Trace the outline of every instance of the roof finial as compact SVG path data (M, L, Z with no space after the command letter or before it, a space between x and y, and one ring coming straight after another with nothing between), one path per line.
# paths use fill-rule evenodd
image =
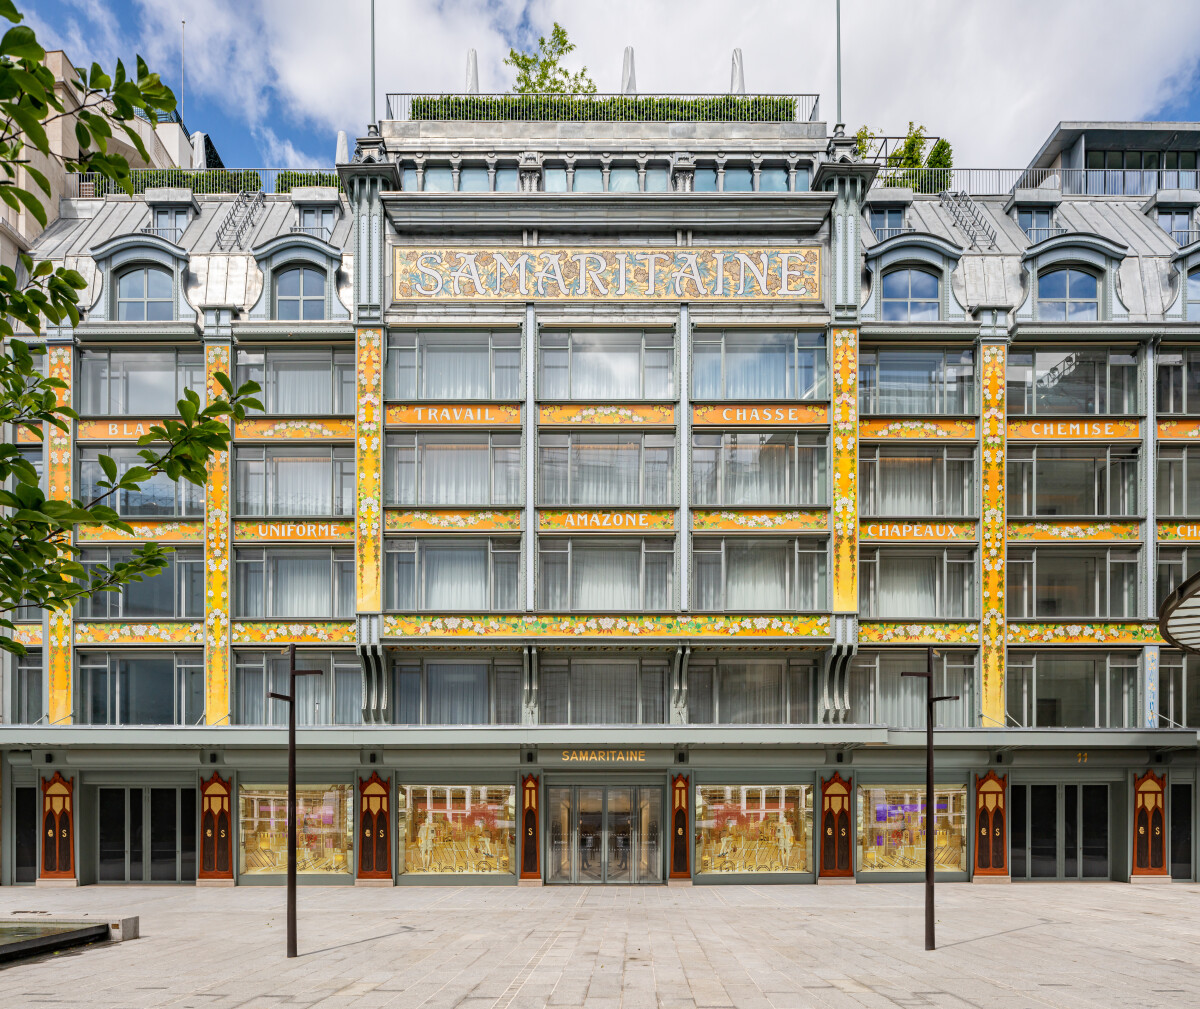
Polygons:
M731 75L730 94L746 94L744 75L744 69L743 54L741 48L734 48L732 55Z
M627 95L635 95L637 91L634 57L634 50L632 46L627 46L624 51L621 93Z
M479 86L477 56L475 48L470 48L467 55L466 76L466 93L471 94L479 94Z

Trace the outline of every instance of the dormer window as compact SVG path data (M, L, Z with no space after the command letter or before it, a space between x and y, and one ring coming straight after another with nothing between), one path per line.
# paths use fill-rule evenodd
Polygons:
M173 280L171 275L166 269L139 266L120 274L117 279L117 321L172 321L174 317L174 303Z
M1037 299L1038 321L1043 322L1065 321L1074 322L1098 321L1098 281L1094 275L1077 269L1059 269L1042 273L1038 279Z
M188 211L183 208L158 208L153 211L153 233L162 238L173 243L178 244L188 224L189 216Z
M1159 226L1181 246L1190 244L1198 234L1192 230L1191 211L1184 209L1158 209L1157 218Z
M929 322L939 320L939 278L932 273L923 270L910 268L891 271L883 276L882 300L883 308L882 319L886 322Z
M904 231L904 208L900 206L889 207L885 206L877 207L870 208L870 225L876 239L881 242Z
M1052 210L1048 208L1032 208L1018 210L1018 224L1032 243L1038 243L1062 232L1065 229L1055 228L1052 224Z
M301 207L299 212L300 228L305 233L329 242L334 225L336 209L331 206L313 206L311 207Z
M276 318L281 321L320 320L325 319L325 300L326 278L324 274L312 268L291 268L278 273L276 280Z

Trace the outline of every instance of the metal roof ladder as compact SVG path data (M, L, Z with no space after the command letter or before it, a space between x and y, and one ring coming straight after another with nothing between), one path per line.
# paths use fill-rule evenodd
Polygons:
M244 241L253 225L256 214L265 204L265 193L261 189L256 191L244 190L240 191L233 204L218 228L216 239L217 247L223 251L243 247Z
M938 195L942 204L949 212L960 229L969 237L971 246L982 248L981 239L985 239L989 248L996 248L996 232L984 215L981 207L964 191L955 191L945 190Z

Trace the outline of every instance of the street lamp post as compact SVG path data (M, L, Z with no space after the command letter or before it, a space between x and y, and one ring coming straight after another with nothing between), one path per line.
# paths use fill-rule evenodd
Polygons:
M903 676L922 677L926 682L926 789L925 812L925 950L930 951L936 949L934 908L935 892L935 866L934 777L934 706L937 702L960 699L958 695L933 696L933 670L934 650L931 646L927 651L927 667L925 671L903 672Z
M296 677L307 675L322 675L324 671L320 669L296 669L296 648L293 642L286 650L289 658L289 694L282 694L273 691L269 693L270 698L288 703L288 805L287 810L288 826L287 899L287 958L295 958L297 954L296 887L297 883L297 866L296 851L298 840L297 817L296 770Z

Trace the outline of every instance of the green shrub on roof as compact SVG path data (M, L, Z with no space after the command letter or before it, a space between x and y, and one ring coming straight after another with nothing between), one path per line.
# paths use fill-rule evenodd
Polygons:
M754 122L795 122L797 107L796 98L788 96L754 96L724 95L695 98L667 96L624 96L594 97L552 94L487 96L469 95L417 96L412 97L411 116L413 120L496 121L547 121Z

